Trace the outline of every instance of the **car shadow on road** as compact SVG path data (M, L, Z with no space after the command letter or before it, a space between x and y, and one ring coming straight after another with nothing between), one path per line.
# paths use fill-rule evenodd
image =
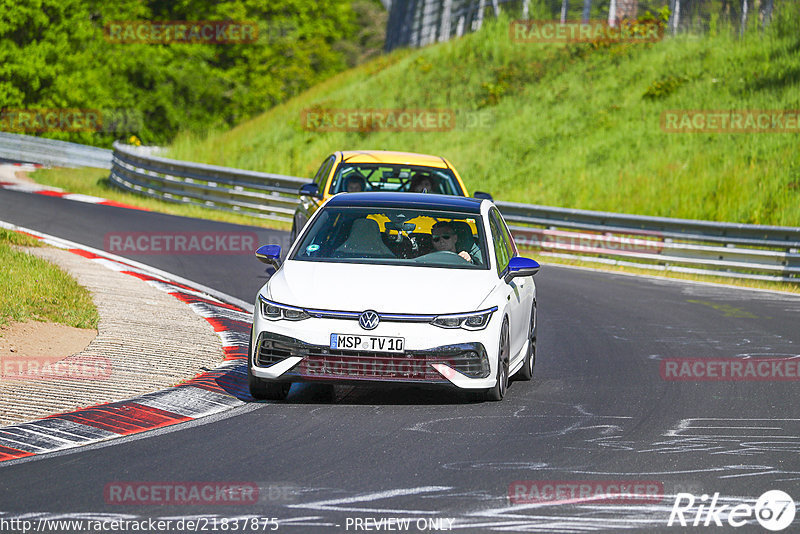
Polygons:
M330 404L353 405L450 405L469 404L475 402L475 397L469 393L453 389L439 389L397 384L365 386L295 383L292 387L285 402L291 404Z
M258 401L250 395L247 381L246 350L227 354L226 359L237 362L225 368L211 369L183 384L228 394L244 402L253 402L299 404L386 405L458 405L479 403L483 401L478 394L453 388L443 388L418 386L403 384L347 385L336 385L320 383L294 383L285 401Z

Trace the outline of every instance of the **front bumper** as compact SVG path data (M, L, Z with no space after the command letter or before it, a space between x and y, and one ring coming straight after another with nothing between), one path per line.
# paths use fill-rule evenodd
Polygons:
M408 350L403 353L373 352L333 349L328 346L312 344L292 337L267 331L261 331L254 345L250 371L257 377L286 382L355 382L399 382L430 385L454 386L471 389L491 387L495 382L490 373L489 357L483 344L479 342L460 343L419 350Z

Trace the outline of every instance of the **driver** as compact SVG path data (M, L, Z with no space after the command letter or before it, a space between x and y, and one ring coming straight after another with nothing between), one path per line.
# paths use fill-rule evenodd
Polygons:
M366 180L364 176L359 174L352 174L345 179L345 192L360 192L365 191L366 187Z
M409 186L409 190L412 192L427 193L433 192L434 190L433 180L432 177L426 174L416 173L411 179Z
M434 251L447 251L455 253L460 257L472 264L473 261L469 253L465 251L457 252L456 247L457 236L451 225L445 221L440 221L433 226L431 232Z

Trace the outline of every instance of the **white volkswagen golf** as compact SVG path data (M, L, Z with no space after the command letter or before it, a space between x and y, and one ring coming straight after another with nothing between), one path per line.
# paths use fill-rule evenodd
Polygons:
M330 198L312 217L291 247L282 265L279 245L263 245L255 254L262 261L275 267L276 271L257 296L249 351L248 378L250 393L257 399L285 400L292 382L311 382L379 384L393 382L451 387L474 391L488 400L502 400L510 377L531 380L536 354L536 292L533 276L540 268L536 261L518 256L517 248L497 207L489 200L429 194L343 193Z

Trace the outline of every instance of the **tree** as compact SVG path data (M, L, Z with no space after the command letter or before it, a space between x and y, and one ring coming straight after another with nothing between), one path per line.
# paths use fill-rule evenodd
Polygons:
M363 34L364 23L357 26L352 0L271 0L82 0L0 0L0 108L71 108L105 110L115 116L113 131L68 133L51 131L47 136L106 146L114 139L136 134L146 143L167 143L180 129L201 132L211 128L227 127L284 101L316 83L364 59L367 47L375 47L375 28ZM220 20L256 21L260 34L256 42L249 44L114 44L104 38L103 27L113 21L149 21ZM120 125L119 117L132 117L140 120ZM363 4L377 4L377 0L357 0ZM365 17L375 12L364 6Z

